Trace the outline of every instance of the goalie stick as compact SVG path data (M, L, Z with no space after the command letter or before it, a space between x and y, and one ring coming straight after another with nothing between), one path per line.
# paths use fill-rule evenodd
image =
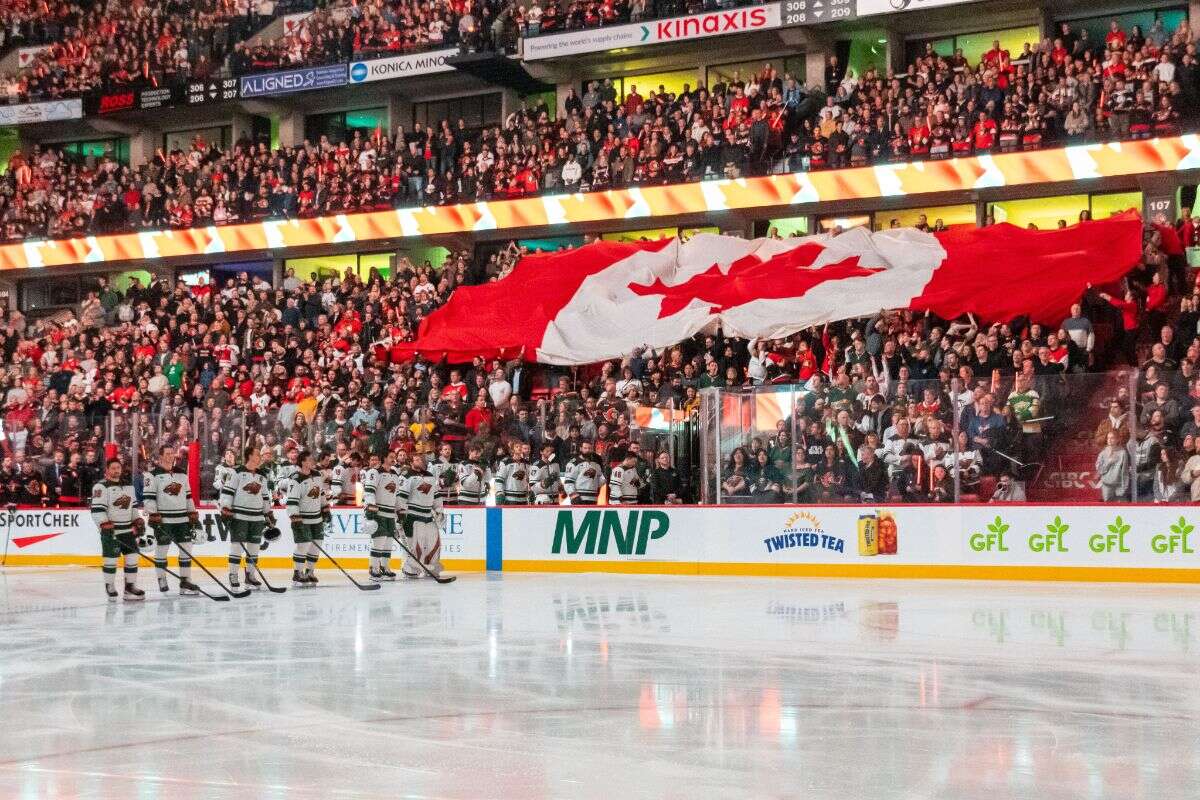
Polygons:
M456 576L450 576L442 577L435 574L419 559L409 549L399 538L392 534L392 537L397 543L421 568L426 574L440 584L447 584L456 580Z

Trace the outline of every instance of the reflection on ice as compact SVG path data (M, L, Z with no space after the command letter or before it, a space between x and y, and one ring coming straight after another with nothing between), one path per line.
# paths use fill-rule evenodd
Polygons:
M319 590L226 603L156 598L142 605L104 604L94 572L8 570L0 581L0 798L39 798L501 798L852 797L973 798L1192 797L1198 781L1195 590L1188 587L822 581L595 575L466 576L455 585L399 584L369 596L330 581Z

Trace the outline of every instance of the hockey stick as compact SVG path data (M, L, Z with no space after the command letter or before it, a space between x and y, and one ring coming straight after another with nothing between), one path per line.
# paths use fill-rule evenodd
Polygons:
M392 537L403 550L407 554L417 563L426 574L440 584L447 584L455 581L457 576L450 576L442 577L435 574L418 558L412 552L399 538L392 534Z
M7 522L6 539L3 556L0 560L0 566L6 566L8 553L11 540L11 530L15 515L16 505L10 502L6 507L8 520Z
M270 584L255 559L253 564L265 587L270 591L274 593L283 593L288 590L283 587L276 587ZM238 544L246 554L247 558L252 558L244 543L239 542Z
M229 602L229 596L219 596L211 594L198 586L196 586L197 591L201 594L215 601ZM136 550L139 556L149 562L157 569L158 565L152 557L147 555L142 551ZM179 574L171 570L169 567L163 566L162 569L168 574L180 581L184 580Z
M341 566L339 562L327 553L315 540L310 542L322 555L333 563L355 586L361 590L368 591L377 590L382 587L378 584L365 584L361 583L354 578Z
M223 590L230 596L241 599L246 597L251 594L250 590L234 591L228 587L207 568L199 561L195 559L189 551L178 542L176 542L176 546L203 571Z

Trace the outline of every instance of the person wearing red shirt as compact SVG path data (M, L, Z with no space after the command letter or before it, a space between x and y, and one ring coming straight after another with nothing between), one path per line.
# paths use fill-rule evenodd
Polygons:
M1122 300L1103 292L1099 296L1106 301L1121 313L1122 321L1120 341L1120 347L1128 363L1133 367L1138 364L1136 351L1140 320L1140 310L1133 292L1127 289Z
M481 425L486 424L490 429L494 421L494 412L488 407L486 395L482 392L476 398L474 406L465 414L464 424L470 430L472 434L477 434Z
M1110 50L1124 50L1127 39L1126 35L1120 27L1119 22L1114 18L1110 23L1110 28L1105 38L1106 48Z
M455 368L450 371L450 377L449 381L442 391L441 396L443 399L447 399L453 395L458 395L461 399L465 401L468 395L468 388L465 382L461 380L461 372Z
M636 85L631 84L629 92L626 95L624 103L626 114L633 114L644 102L644 98L636 91Z
M973 128L972 135L976 152L989 150L994 146L997 129L995 121L988 117L985 112L979 111L978 119Z

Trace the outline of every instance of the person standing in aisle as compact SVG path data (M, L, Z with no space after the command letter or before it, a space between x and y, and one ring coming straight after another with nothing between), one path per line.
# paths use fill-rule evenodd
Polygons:
M435 478L425 468L424 456L417 454L412 458L412 474L401 487L397 507L398 511L402 509L404 514L404 532L406 545L411 554L406 556L402 568L403 576L410 579L420 578L424 574L421 563L435 576L440 576L443 568L440 559L441 546L440 533L444 523L444 495Z
M93 487L91 494L91 515L99 529L103 562L102 568L108 601L113 602L119 597L115 586L118 559L124 555L124 600L129 601L143 601L146 594L137 587L138 555L134 531L135 512L134 505L134 489L131 481L124 480L122 465L120 459L111 459L106 462L104 479Z
M238 570L245 555L245 582L252 589L260 589L262 584L257 574L259 553L264 531L272 522L272 505L269 484L269 473L262 463L260 452L252 446L246 450L244 464L233 469L231 474L225 479L219 500L220 514L229 532L230 550L228 561L230 586L238 588Z
M306 451L300 454L300 471L289 483L287 507L295 542L293 584L299 587L316 586L319 582L315 574L315 566L318 560L316 548L311 543L323 541L325 524L332 518L323 476L317 468L316 459L312 453Z
M161 447L157 466L143 475L143 507L147 514L156 542L154 558L158 588L163 594L169 590L166 571L168 554L171 544L175 544L178 551L181 577L180 596L192 596L198 594L197 587L190 581L191 559L178 545L193 542L193 528L199 525L199 516L192 498L187 474L177 469L177 453L172 447Z

